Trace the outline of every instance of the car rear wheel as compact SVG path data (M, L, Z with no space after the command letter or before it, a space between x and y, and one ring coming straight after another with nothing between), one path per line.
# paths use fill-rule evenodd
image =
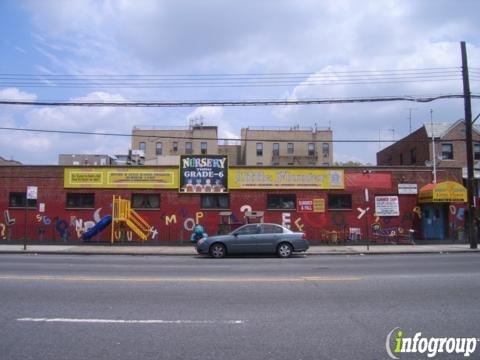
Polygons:
M226 256L226 249L224 245L220 243L214 243L210 248L210 255L214 258L222 258Z
M293 251L293 250L292 246L288 243L281 243L277 248L277 255L282 258L287 258L291 256Z

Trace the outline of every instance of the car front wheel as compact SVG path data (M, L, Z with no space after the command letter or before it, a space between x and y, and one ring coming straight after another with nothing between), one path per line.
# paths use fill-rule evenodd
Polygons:
M210 255L214 258L222 258L226 256L226 249L224 245L219 243L215 243L217 244L213 244L210 248Z
M278 246L277 251L277 255L282 258L287 258L291 256L293 251L293 250L292 246L288 243L282 243Z

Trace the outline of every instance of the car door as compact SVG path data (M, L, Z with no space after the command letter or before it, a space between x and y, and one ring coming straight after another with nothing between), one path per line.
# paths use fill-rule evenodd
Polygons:
M275 253L278 240L279 240L283 232L283 228L278 225L274 224L262 224L260 233L257 237L257 242L258 252L263 253Z
M229 253L250 253L258 251L257 242L257 237L261 231L260 224L249 224L243 226L236 230L232 233L233 237L230 242L230 246Z

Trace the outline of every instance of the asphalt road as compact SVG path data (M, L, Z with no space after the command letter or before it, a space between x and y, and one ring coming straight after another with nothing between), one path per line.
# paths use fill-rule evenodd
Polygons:
M385 344L387 334L398 326L410 337L420 330L425 337L480 337L480 256L476 254L436 255L337 256L299 256L288 259L278 259L273 257L212 259L201 257L182 257L22 255L0 255L0 359L6 359L226 359L388 359ZM480 344L471 358L480 359ZM442 358L465 358L461 355L450 355ZM402 359L424 357L400 355Z

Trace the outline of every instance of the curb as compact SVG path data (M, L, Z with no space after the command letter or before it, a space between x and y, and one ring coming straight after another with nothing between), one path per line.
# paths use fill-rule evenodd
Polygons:
M202 256L195 253L178 253L174 252L166 253L143 253L127 252L123 253L113 252L70 252L48 251L33 251L29 250L23 251L21 250L5 251L0 250L0 255L10 254L15 255L72 255L77 256L81 255L86 256L93 256L98 255L113 256L117 255L122 256L187 256L192 257ZM429 251L417 251L411 252L407 251L391 252L366 251L354 252L317 252L297 253L293 255L319 256L367 256L390 255L411 255L442 254L469 254L480 253L480 250L433 250Z

